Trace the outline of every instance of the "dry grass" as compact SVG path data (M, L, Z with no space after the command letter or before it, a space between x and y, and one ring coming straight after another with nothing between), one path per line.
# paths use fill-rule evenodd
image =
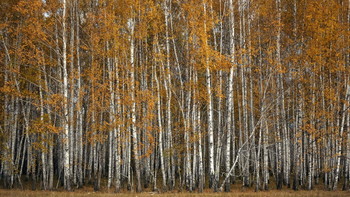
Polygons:
M273 197L311 197L331 197L342 196L346 197L350 196L350 191L324 191L320 190L306 191L295 191L287 189L279 191L277 190L273 190L261 192L245 191L234 190L229 193L212 193L208 192L202 193L192 193L186 192L174 193L176 192L158 194L150 192L138 193L129 193L131 192L124 193L102 192L95 192L84 190L78 190L73 192L55 191L43 191L21 190L8 190L0 189L0 196L3 197L7 196L10 197L24 196L25 197L86 197L84 196L99 197L145 197L149 196L162 197L206 197L204 196L213 197L246 197L250 196L257 197L266 197L264 196Z

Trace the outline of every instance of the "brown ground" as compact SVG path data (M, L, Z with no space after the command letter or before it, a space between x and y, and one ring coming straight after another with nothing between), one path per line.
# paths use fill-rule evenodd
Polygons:
M326 191L320 190L306 191L302 190L298 191L294 191L289 189L279 190L281 191L275 190L265 191L261 192L247 191L233 190L229 193L212 193L208 191L203 193L175 192L164 193L160 194L149 192L137 193L133 193L129 192L123 193L104 192L94 192L89 189L80 189L73 192L57 191L43 191L21 190L16 189L12 190L8 190L0 189L0 196L3 197L7 196L10 197L24 196L25 197L86 197L113 197L144 197L148 196L171 197L231 197L246 197L250 196L257 197L292 197L296 196L305 197L334 197L339 196L350 197L350 191Z
M304 190L300 188L298 192L284 186L282 190L276 190L275 184L273 183L269 184L270 191L263 191L255 192L253 187L247 188L243 188L241 183L233 184L231 188L232 188L230 193L220 192L214 193L209 189L205 189L204 193L190 192L177 190L173 190L165 193L156 193L151 191L151 188L144 189L144 192L140 193L131 192L124 189L119 193L114 193L114 188L108 189L106 180L102 180L101 185L101 192L94 192L93 185L89 184L79 189L74 188L74 191L70 192L64 191L62 187L54 191L42 191L38 185L36 191L31 190L31 181L23 181L24 190L20 189L13 189L9 190L0 188L0 197L39 197L110 197L146 197L150 196L159 197L250 197L248 196L257 197L335 197L339 196L346 197L350 197L350 190L346 191L341 191L341 183L339 183L339 191L325 191L322 184L315 185L315 189L311 191Z

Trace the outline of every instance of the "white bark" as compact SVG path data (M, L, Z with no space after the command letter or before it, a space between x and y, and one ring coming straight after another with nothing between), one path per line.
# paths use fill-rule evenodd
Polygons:
M43 179L42 177L43 185L43 189L46 190L47 188L47 182L48 184L47 177L46 159L47 151L44 147L46 146L46 145L44 141L45 137L45 134L43 133L41 134L42 138L42 145L43 149L41 152L42 167L42 171ZM43 125L44 122L44 111L43 96L41 83L39 86L40 108L40 120Z
M208 135L209 163L209 185L211 188L215 185L214 180L215 182L214 153L214 143L213 112L212 89L211 84L211 74L209 62L209 53L206 49L206 56L205 54L206 62L206 83L208 99L207 107L208 121ZM204 29L205 35L207 31L206 22L206 4L207 3L203 2L204 20ZM205 46L206 48L208 44L207 42L207 38L205 38L204 48Z
M341 111L342 114L341 117L339 136L336 136L336 153L337 157L336 162L336 168L334 180L333 185L333 190L336 190L339 179L340 169L341 160L342 148L342 140L345 126L346 116L346 112L348 109L348 108L347 104L343 104L343 107ZM346 88L346 92L345 97L346 101L349 101L350 95L350 88L346 81L345 80Z
M69 53L70 59L70 76L69 78L70 80L68 88L70 89L68 95L69 93L69 105L68 103L69 109L68 111L69 115L68 114L69 120L68 119L69 128L69 151L70 159L69 157L70 173L71 179L74 185L75 183L76 185L76 173L75 166L74 166L76 162L74 162L76 154L76 151L74 151L74 145L73 145L76 140L75 139L74 132L74 94L75 87L74 80L74 34L75 30L74 25L74 8L73 1L71 1L70 4L71 9L70 14L71 14L70 29L70 55Z
M277 80L277 97L278 95L277 101L278 105L275 107L277 107L276 111L277 123L276 121L277 127L277 158L275 159L278 159L276 163L277 166L276 169L277 188L280 189L282 188L282 166L283 158L284 156L282 148L284 145L285 140L282 140L282 138L286 128L285 128L284 124L282 124L282 128L280 128L280 122L284 123L284 117L285 119L284 112L284 93L282 81L282 75L280 70L278 71ZM280 0L276 0L277 14L277 29L276 50L276 55L277 67L278 69L282 69L281 55L281 4ZM279 130L282 129L282 132ZM280 133L282 133L282 137L281 135Z
M234 103L233 94L234 94L233 89L234 72L235 60L235 45L234 41L235 33L235 28L234 11L234 7L233 0L229 0L230 23L230 46L231 66L228 81L228 86L227 107L228 105L227 112L227 132L226 134L227 138L226 142L225 161L226 176L227 176L230 170L231 164L230 158L231 150L231 140L232 132L235 132L232 128L235 123L233 117L232 119L232 115L234 112L233 107ZM230 191L230 184L231 184L230 180L227 180L225 187L225 191L228 192ZM234 152L234 147L233 150Z
M129 22L131 32L130 45L130 62L131 68L130 72L131 84L130 88L131 90L131 98L132 102L131 113L132 126L131 124L132 136L132 140L134 159L135 165L135 169L137 181L137 186L136 190L137 192L141 192L140 167L140 160L138 150L138 135L136 125L136 111L135 90L135 73L134 56L134 52L135 48L134 43L134 25L135 22L132 18Z
M69 190L71 189L70 182L70 162L69 164L70 158L70 154L69 149L70 151L69 142L69 121L68 90L68 81L67 60L67 44L66 13L67 6L66 4L66 0L63 0L63 9L62 22L63 30L62 34L63 44L62 54L63 70L63 109L64 107L63 116L63 132L62 136L63 142L63 154L64 176L64 185L65 189Z
M191 150L190 135L190 121L191 103L191 90L189 90L187 94L186 101L186 110L184 122L185 132L184 139L185 137L186 148L185 175L185 180L186 186L189 191L192 191L192 178L191 159L191 153L190 148Z
M196 124L195 122L196 127L196 131L198 134L198 190L199 192L203 192L204 184L204 178L203 159L203 152L202 145L203 147L202 141L201 122L201 116L200 105L199 107L198 102L195 98L194 100L194 104L196 107ZM196 85L198 82L197 72L198 71L194 70L194 81ZM194 89L195 92L194 93L196 99L198 94Z
M263 130L263 188L264 190L268 190L269 188L269 184L268 186L269 180L269 166L268 164L269 160L268 156L269 152L268 148L269 138L269 130L268 126L267 119L266 117L263 117L263 119L261 123L261 126ZM265 100L263 100L262 107L262 111L264 114L266 109L265 104Z
M171 163L173 162L172 152L173 147L172 146L172 121L171 102L172 98L171 85L171 77L170 56L170 45L169 28L169 24L170 10L169 5L172 1L165 0L164 5L165 3L165 14L166 40L166 67L165 86L167 99L166 103L167 119L167 126L166 130L167 140L167 144L166 148L169 153L169 155L166 160L167 166L168 184L171 188L173 185L173 181L171 170L172 172L172 167Z
M163 189L166 189L167 184L166 183L166 175L164 163L164 159L163 140L163 128L162 123L161 106L160 87L159 81L157 75L157 73L154 74L157 86L157 110L158 128L158 133L159 147L160 159L162 176L163 184Z
M198 168L197 157L198 159L197 146L197 141L194 141L193 144L193 151L192 168L192 178L191 182L192 182L194 188L196 187L198 174ZM191 119L192 123L192 134L196 140L197 134L197 122L196 105L195 96L196 98L195 92L195 88L193 88L193 93L192 110L192 115Z
M83 103L81 84L82 84L81 79L81 75L80 54L80 29L79 27L80 23L79 16L80 12L78 10L78 4L76 1L76 7L77 5L76 12L76 46L77 68L77 100L78 98L77 105L77 124L76 141L77 163L76 168L77 171L78 187L82 187L83 183L83 139L82 141L83 133L83 114L82 101Z
M115 135L116 131L115 122L115 102L114 82L113 84L114 78L113 76L114 72L112 67L112 63L110 58L108 58L107 62L108 66L109 80L110 102L109 111L109 123L111 128L109 134L109 149L108 168L108 180L107 187L110 188L113 180L114 170L114 164L115 150L114 152L115 146Z
M347 170L346 168L345 176L346 182L344 190L345 189L349 190L350 174L350 128L348 125L347 130L347 138L346 145L347 151L345 163ZM347 86L347 90L348 94L347 95L346 100L348 104L347 105L347 115L346 124L349 125L350 125L350 114L349 110L350 100L350 77L348 77L348 84L345 86ZM350 4L349 5L350 7ZM350 13L350 10L349 11Z

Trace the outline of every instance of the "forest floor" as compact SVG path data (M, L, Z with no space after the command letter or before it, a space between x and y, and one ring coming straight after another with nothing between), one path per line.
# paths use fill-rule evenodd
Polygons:
M211 189L205 189L203 193L193 192L189 192L185 190L174 190L162 193L152 192L151 188L143 188L143 192L137 193L123 189L119 193L115 193L113 187L110 189L106 188L107 182L106 178L101 180L101 190L97 192L94 191L92 183L78 189L74 188L74 191L68 192L61 187L53 191L43 191L37 186L37 190L31 190L32 185L30 181L26 181L23 179L23 189L3 189L1 184L0 187L0 197L50 197L153 197L224 197L294 197L350 197L350 190L346 191L341 190L343 182L339 182L339 189L336 191L328 191L324 190L324 186L320 184L314 186L315 189L310 191L302 189L295 191L284 186L282 190L277 190L275 183L271 182L269 185L270 190L255 192L253 187L246 188L238 181L231 186L231 192L228 193L224 192L218 192L214 193Z
M28 197L86 197L84 196L91 197L146 197L150 196L169 197L246 197L250 196L255 197L264 197L266 196L273 197L332 197L342 196L346 197L350 197L350 191L330 191L318 190L306 191L304 190L294 191L290 189L278 190L273 190L257 192L251 191L233 190L229 193L214 193L207 191L203 193L189 192L180 192L154 193L150 192L136 193L129 192L121 193L116 193L104 191L105 192L94 192L90 189L77 190L73 192L59 191L21 190L16 189L10 190L0 189L0 197L15 197L19 196Z

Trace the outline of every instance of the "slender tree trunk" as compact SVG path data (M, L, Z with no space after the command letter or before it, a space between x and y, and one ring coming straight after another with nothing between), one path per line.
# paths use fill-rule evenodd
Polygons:
M76 141L77 163L76 167L77 173L77 177L78 181L77 186L82 188L83 184L83 152L83 139L82 141L83 133L83 108L82 104L83 100L82 95L82 84L81 75L80 54L80 27L79 29L80 24L79 15L80 13L78 9L78 2L76 2L76 47L77 69L77 100L78 98L77 105L77 124Z
M166 67L165 78L166 99L167 97L166 105L166 109L167 115L166 113L167 120L166 124L167 124L166 130L167 142L167 150L169 154L166 164L167 163L168 186L169 186L171 190L173 185L172 168L173 157L172 150L173 152L172 141L172 120L171 101L172 97L171 86L171 82L170 51L170 46L169 25L169 20L171 12L170 8L171 0L165 0L164 3L165 10L165 14L166 40Z
M134 22L132 18L130 22L131 28L130 26L131 31L130 46L130 62L131 68L130 72L131 84L130 90L131 88L131 98L132 102L131 113L132 126L131 124L132 136L132 140L134 159L136 176L137 182L137 186L136 190L137 192L141 192L142 188L141 187L140 166L140 159L138 151L138 135L136 125L136 111L135 90L135 73L134 56L134 52L135 48L134 43L134 26L135 20Z
M203 192L204 184L204 176L203 157L203 148L201 126L201 113L199 103L197 99L198 97L199 91L198 93L194 87L193 94L194 96L193 103L195 110L192 112L194 112L194 116L196 116L194 121L197 121L193 124L195 125L194 131L195 130L198 136L198 192ZM198 82L198 78L196 69L193 70L194 79L194 83L197 84Z
M209 148L208 146L209 152L209 187L215 189L214 187L217 185L215 182L214 153L214 143L213 112L212 89L211 84L211 74L209 62L209 53L207 49L206 50L206 57L205 55L206 61L206 83L208 99L208 108L207 106L208 112L207 110L208 118L208 138ZM207 47L208 43L207 42L207 33L206 16L207 16L206 12L207 6L205 2L203 2L204 22L204 30L205 36L204 47Z
M226 175L227 177L230 170L231 166L230 156L231 158L231 137L235 130L233 130L235 122L234 123L234 119L232 116L234 112L234 106L233 108L234 102L234 93L233 88L235 59L235 45L234 41L235 35L235 26L234 11L234 7L233 0L229 0L230 24L230 46L231 66L228 80L228 84L227 109L227 130L226 137L227 135L226 144L226 148L225 155L226 153L225 165ZM226 183L225 187L225 191L228 192L230 191L231 182L229 178ZM233 151L235 150L234 147L235 144L233 142ZM233 175L234 177L234 173L233 171Z
M197 158L198 160L197 142L197 135L198 137L197 130L197 118L196 101L196 97L195 93L196 88L194 86L192 89L193 94L192 105L192 113L191 117L192 125L192 135L194 139L196 139L192 144L193 144L193 150L192 169L192 179L191 181L193 185L193 188L196 188L198 184L197 185L198 175L198 163ZM196 71L193 71L193 77L192 77L194 80L194 72Z
M76 155L74 149L74 145L73 145L75 141L74 137L74 92L75 88L74 69L74 36L75 32L74 23L74 8L73 1L71 1L70 4L71 9L70 14L71 12L70 23L70 55L69 53L70 61L70 76L67 78L70 79L69 86L70 90L69 95L69 105L68 103L69 109L68 111L69 115L68 123L69 125L69 153L70 157L69 160L71 181L72 181L75 186L76 184L76 175L75 164L74 160Z
M43 149L41 153L42 168L42 172L43 178L42 177L43 185L43 189L46 190L47 188L47 182L48 184L47 177L47 168L46 159L46 149ZM40 120L42 123L43 125L44 121L44 110L43 97L42 88L41 84L39 86L40 107ZM44 141L45 137L45 134L43 133L42 132L41 136L43 140L42 145L42 147L45 147L46 145ZM38 82L40 83L42 82Z
M345 128L346 114L346 110L348 110L348 108L347 104L343 104L343 107L341 111L341 117L339 130L339 136L336 136L336 153L337 157L336 162L336 168L334 180L333 185L333 190L335 190L337 189L337 185L340 178L339 176L340 174L341 157L342 151L342 143L343 135ZM350 96L350 88L346 85L346 89L345 100L347 101ZM347 80L346 79L345 84L348 84Z
M107 61L109 77L109 88L110 94L109 119L109 123L111 128L109 132L109 147L108 154L109 152L108 165L108 180L107 187L110 188L113 180L114 170L114 161L115 153L114 148L115 150L115 135L116 131L115 120L115 102L114 81L114 71L112 67L112 60L108 57ZM107 42L107 50L109 50L108 44Z
M246 22L245 11L247 7L248 1L239 1L238 4L240 12L240 47L245 51L241 53L241 65L240 69L241 85L241 89L242 101L241 105L242 111L242 115L241 122L242 120L241 130L242 134L240 137L241 143L248 138L250 129L249 127L247 97L247 83L246 70L246 66L248 66L248 61L247 57L248 55L246 51L247 50L246 41ZM250 184L249 174L250 160L250 149L249 151L250 146L248 141L248 145L244 148L247 148L243 151L245 152L245 157L240 157L242 164L243 187L244 186L248 187Z
M70 157L69 136L69 129L68 96L68 81L67 60L67 43L66 12L67 8L66 0L63 0L63 13L62 17L63 35L63 47L62 52L63 58L62 56L63 68L63 103L64 107L63 122L63 129L64 131L62 135L63 143L63 148L64 154L63 158L64 168L64 187L67 191L71 189L71 178L70 171L71 173L70 166L71 168L69 161L70 161Z
M185 110L186 108L184 122L185 132L184 136L186 145L186 151L185 170L185 178L186 188L190 191L192 191L193 187L192 182L192 177L191 158L191 153L190 148L191 150L190 135L190 122L191 102L191 90L188 90L188 91L186 99L186 103ZM191 73L188 73L188 77L190 78ZM187 69L190 70L190 69L191 68ZM192 71L187 71L190 72Z
M345 174L345 179L344 190L349 190L350 174L350 128L348 125L347 129L346 134L347 132L347 138L346 145L347 151L345 163L346 167ZM348 77L348 84L346 84L347 92L348 93L346 99L347 103L347 115L346 124L349 125L350 125L350 113L348 107L349 109L350 99L350 77ZM346 113L345 111L344 113Z
M163 185L163 190L166 190L167 185L166 182L166 175L164 163L164 159L163 140L163 128L162 123L161 106L160 87L159 80L157 74L158 73L154 73L155 78L157 86L157 114L159 135L158 136L159 144L160 162L162 175Z
M48 135L48 139L49 143L47 145L47 158L48 162L47 175L47 185L48 183L47 189L51 190L52 188L53 190L54 169L53 152L53 147L54 135L53 133L49 133ZM43 69L44 71L44 76L45 88L46 92L50 92L51 91L49 86L47 70L45 65ZM51 109L49 105L46 105L46 106L48 117L49 124L52 124L51 111Z

